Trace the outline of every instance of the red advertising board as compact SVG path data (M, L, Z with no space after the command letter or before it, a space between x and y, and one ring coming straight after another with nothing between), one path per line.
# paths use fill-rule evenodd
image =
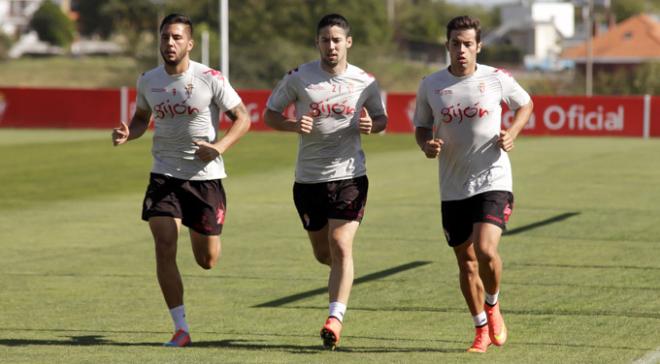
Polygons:
M648 113L650 117L650 136L656 137L660 137L660 96L651 96L650 109Z
M387 93L386 103L389 120L387 128L387 132L413 132L415 128L412 121L413 119L415 108L415 94L405 93Z
M47 128L107 128L116 126L120 118L120 92L116 89L47 89L25 88L0 88L0 127L28 128L32 127Z
M644 106L643 97L604 96L584 97L550 96L533 96L534 108L533 115L524 129L522 134L535 135L563 135L586 136L643 136L643 124ZM502 121L505 128L512 122L513 112L504 107Z
M46 89L24 88L0 88L0 127L81 128L111 128L116 126L120 120L128 120L135 110L135 89L124 89L124 95L120 89ZM534 96L534 113L523 133L530 135L622 136L643 136L645 111L649 118L650 136L660 137L660 96L650 96L646 104L643 96L605 96L583 97L555 96ZM415 131L412 122L415 106L415 95L411 93L390 93L385 97L390 121L386 132L394 133ZM271 130L262 120L270 90L238 90L252 121L252 131ZM504 106L502 119L504 127L508 127L514 114ZM284 112L289 116L294 116L294 109L292 105ZM230 124L224 115L221 128L226 129Z

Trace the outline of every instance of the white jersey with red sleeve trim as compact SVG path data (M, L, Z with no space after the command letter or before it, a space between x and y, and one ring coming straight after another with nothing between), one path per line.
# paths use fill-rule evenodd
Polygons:
M441 192L441 199L445 201L465 199L480 193L497 190L512 192L512 175L510 162L507 154L497 144L501 127L502 101L514 110L530 102L530 96L514 79L508 72L485 65L477 65L476 73L463 77L455 77L446 69L434 73L422 80L417 95L415 114L413 120L416 127L434 129L434 136L444 141L439 160L439 169Z
M204 141L211 143L216 141L221 113L237 106L242 100L221 73L197 62L190 61L190 66L184 73L170 76L161 65L143 74L139 79L137 85L137 108L151 111L155 127L152 151L154 160L152 172L186 180L208 180L226 177L222 155L210 162L204 162L195 156L195 152L198 148L193 142Z
M274 89L267 102L268 109L282 113L289 104L295 104L296 118L306 115L312 116L314 120L311 134L300 134L295 177L297 183L317 183L359 177L366 174L365 156L361 144L361 136L359 128L359 120L362 109L366 108L372 118L386 113L376 79L359 68L349 64L345 72L338 75L329 74L321 68L319 60L302 65L289 72Z

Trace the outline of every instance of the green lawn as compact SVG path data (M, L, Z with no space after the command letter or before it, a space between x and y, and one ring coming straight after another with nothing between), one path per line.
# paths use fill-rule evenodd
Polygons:
M629 363L640 357L660 358L660 205L660 140L597 138L520 138L512 155L516 204L509 231L501 245L504 269L501 303L511 337L505 346L481 355L463 353L472 340L472 321L459 292L454 255L444 242L440 221L436 163L423 157L409 134L364 137L370 180L370 194L366 216L355 245L356 277L339 352L322 352L318 332L327 314L327 295L315 291L327 285L327 268L316 263L290 198L297 136L281 133L250 133L225 156L230 177L225 180L229 206L223 237L223 256L217 268L206 272L195 265L185 230L181 237L179 255L194 346L183 350L162 348L160 344L171 336L171 322L155 278L153 245L147 225L138 219L151 161L149 137L113 149L108 131L40 130L31 131L0 129L0 324L0 363L443 363Z

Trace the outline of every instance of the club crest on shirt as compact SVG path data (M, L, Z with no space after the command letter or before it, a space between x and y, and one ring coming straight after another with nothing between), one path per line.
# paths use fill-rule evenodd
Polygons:
M194 87L192 83L189 83L185 88L186 94L187 96L191 96Z
M482 80L479 84L478 88L480 93L483 95L484 94L486 90L486 86L484 82Z

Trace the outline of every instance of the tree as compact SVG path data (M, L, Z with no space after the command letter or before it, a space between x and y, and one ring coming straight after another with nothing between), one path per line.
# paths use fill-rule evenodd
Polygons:
M109 0L79 0L77 4L77 10L80 16L78 21L80 33L87 36L98 35L103 38L107 38L113 33L113 17L103 12L104 7L111 1Z
M50 0L45 0L34 14L29 26L36 31L40 39L51 44L66 48L73 42L75 32L74 23L63 13L59 7Z
M646 0L613 0L611 6L611 8L615 15L617 22L620 22L630 17L651 9L647 9Z

